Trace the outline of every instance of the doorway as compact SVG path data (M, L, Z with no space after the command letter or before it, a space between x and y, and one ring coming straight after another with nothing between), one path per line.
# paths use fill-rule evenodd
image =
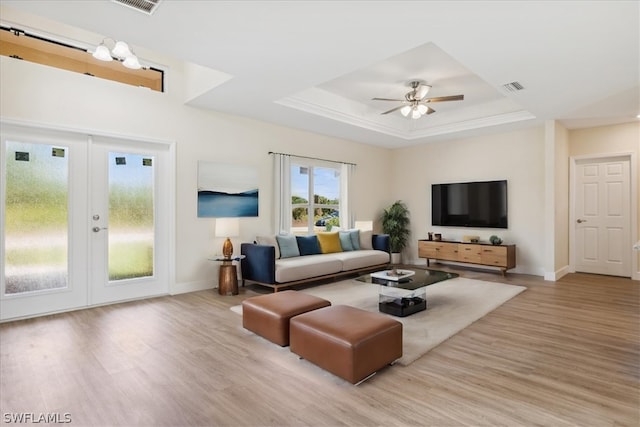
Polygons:
M632 168L631 155L622 154L605 157L588 156L571 159L571 182L572 194L571 201L570 248L573 271L627 277L633 277L632 235L635 231L632 205L637 202L636 189L632 182Z
M2 124L0 158L2 169L0 198L2 205L0 316L2 320L32 316L168 293L172 266L170 240L173 227L173 148L171 144L147 142L14 125Z

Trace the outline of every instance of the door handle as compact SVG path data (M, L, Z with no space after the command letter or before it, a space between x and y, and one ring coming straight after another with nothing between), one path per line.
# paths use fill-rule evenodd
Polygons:
M582 222L587 222L587 220L579 219L578 218L576 222L579 224L584 223Z
M108 228L106 227L98 227L96 226L92 228L92 231L96 233L102 230L106 230Z

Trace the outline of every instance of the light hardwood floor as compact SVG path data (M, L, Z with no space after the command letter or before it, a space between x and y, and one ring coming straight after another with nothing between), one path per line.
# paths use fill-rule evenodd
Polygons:
M628 279L572 273L554 284L533 276L509 274L504 278L495 273L435 265L470 278L525 285L528 289L408 366L390 366L356 388L241 328L241 318L228 308L263 290L256 287L243 288L238 296L221 297L213 290L107 306L0 325L0 403L4 424L8 413L69 413L73 425L206 425L227 426L343 425L384 426L401 425L442 426L640 426L640 315L640 285Z

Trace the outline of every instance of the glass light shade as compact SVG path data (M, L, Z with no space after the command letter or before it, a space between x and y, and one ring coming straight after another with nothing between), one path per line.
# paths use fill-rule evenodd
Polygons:
M429 91L431 87L430 85L421 85L416 89L416 93L415 97L419 100L425 97Z
M126 57L126 58L123 62L123 66L130 69L137 69L135 70L142 68L141 64L139 63L138 59L135 55L131 55Z
M421 117L422 115L417 107L414 107L412 110L412 116L410 116L414 119L417 119Z
M119 42L116 42L115 46L112 51L113 55L119 58L126 58L133 55L126 42L121 41L117 41Z
M400 110L401 114L406 117L408 116L412 109L412 107L408 105L403 107Z
M417 107L417 108L421 115L423 115L427 113L428 109L428 107L422 104L419 104Z
M96 49L92 55L94 58L103 61L112 61L113 59L109 50L104 44L100 44Z

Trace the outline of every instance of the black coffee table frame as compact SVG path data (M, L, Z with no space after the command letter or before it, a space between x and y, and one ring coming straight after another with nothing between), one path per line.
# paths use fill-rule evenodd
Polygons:
M396 280L390 280L373 277L369 274L358 277L356 280L367 283L380 285L379 298L379 311L388 314L399 317L404 317L427 309L427 303L425 289L428 286L439 282L445 280L458 277L456 273L450 273L436 270L424 269L409 269L416 273L406 279Z

